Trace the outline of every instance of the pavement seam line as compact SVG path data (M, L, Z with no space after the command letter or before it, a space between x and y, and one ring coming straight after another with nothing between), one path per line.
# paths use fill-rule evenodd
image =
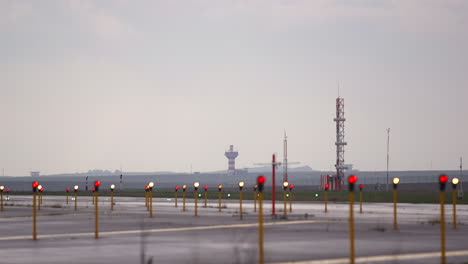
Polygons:
M378 262L382 262L390 260L399 260L397 261L406 260L420 259L427 258L440 257L440 251L435 252L410 253L391 255L382 255L362 257L358 257L354 260L358 263L368 263L369 261ZM336 264L349 263L349 258L337 258L333 259L313 260L305 261L301 261L279 262L275 262L275 264ZM456 250L454 251L447 251L446 254L447 257L463 256L468 256L468 250Z
M168 232L187 231L197 230L220 229L237 228L254 227L258 225L258 223L252 223L250 224L236 224L224 225L202 226L172 228L136 230L108 231L98 233L101 235L112 235L131 234L135 234L143 232L150 233ZM85 233L79 233L57 234L52 234L38 235L38 239L54 238L71 237L79 237L88 236L92 237L94 234L94 232L87 232ZM316 223L322 221L314 220L301 220L299 221L277 222L272 222L264 223L264 226L284 225L291 224L299 224ZM16 240L31 239L31 236L27 235L19 236L0 237L0 241L7 240Z

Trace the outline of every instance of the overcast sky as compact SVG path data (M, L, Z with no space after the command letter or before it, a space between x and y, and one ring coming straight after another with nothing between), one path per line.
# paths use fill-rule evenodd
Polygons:
M239 150L237 168L249 167L258 162L268 162L275 151L282 160L282 141L285 129L289 138L289 159L317 169L332 170L335 162L335 100L339 93L345 99L346 135L345 161L362 170L386 170L386 128L390 127L390 170L457 169L461 155L468 161L468 87L468 1L375 1L263 0L123 1L19 1L1 0L0 5L0 168L4 168L6 175L28 175L30 170L40 170L42 174L86 171L90 169L119 169L121 165L124 171L191 171L207 171L228 169L224 152L231 143Z

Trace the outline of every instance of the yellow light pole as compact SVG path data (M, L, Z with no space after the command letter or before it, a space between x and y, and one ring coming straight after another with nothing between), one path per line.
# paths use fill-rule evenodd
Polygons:
M198 188L200 185L200 183L198 182L196 182L192 185L194 186L194 190L195 204L194 216L197 216L198 214Z
M286 218L287 216L287 203L286 192L289 184L286 180L284 183L283 181L283 199L284 207L283 212L284 210L283 217Z
M445 198L445 189L446 183L448 180L448 176L444 174L443 174L439 176L440 197L440 230L441 238L440 236L441 244L441 263L444 264L446 263L446 259L445 238L445 214L444 210Z
M149 216L152 217L153 215L153 210L152 199L153 197L152 190L155 184L154 182L149 182L148 184L149 190L148 188L149 198L149 213L150 211Z
M179 186L175 186L175 206L177 209L178 205L178 200L177 202L178 198L178 192Z
M10 190L8 187L6 190L6 196L7 194L6 200L10 200L9 195Z
M39 189L40 199L40 204L44 203L43 202L43 195L44 187L42 187Z
M354 237L354 215L353 211L354 197L354 186L358 179L356 175L350 175L349 177L348 175L349 191L349 203L350 207L349 212L349 220L350 240L350 263L353 264L355 263L355 258Z
M207 192L209 187L210 186L206 185L204 187L204 206L206 209L207 205Z
M452 194L453 212L453 220L452 225L453 229L456 229L457 227L456 207L456 194L457 186L459 182L459 179L455 177L455 178L452 179Z
M66 188L66 204L69 204L69 194L70 188Z
M398 229L397 218L397 197L398 199L397 187L400 181L401 180L397 177L393 178L393 208L394 210L393 229L396 230Z
M328 209L327 211L328 196L329 184L325 184L324 202L325 208L325 213L327 213Z
M78 184L77 186L76 184L74 187L74 209L76 212L77 208L77 192L79 188Z
M42 204L41 197L41 193L42 185L40 185L37 187L38 195L38 210L42 209L41 208L41 202Z
M183 211L186 211L186 191L187 185L183 185L182 187L183 191Z
M258 231L259 236L258 241L259 244L258 247L259 256L258 261L259 264L264 264L264 249L263 242L264 238L263 231L263 194L264 184L266 180L267 179L263 176L257 176L258 194L259 209L258 216L258 222L259 226Z
M38 181L34 181L32 184L33 198L33 234L33 240L36 240L37 238L36 217L37 219L36 204L36 197L37 189L39 185L39 183Z
M360 213L362 213L362 190L364 186L365 185L361 184L359 186L359 192L360 208Z
M98 197L99 187L101 183L99 180L97 180L94 182L95 194L95 239L97 239L99 235L98 222L99 222L98 208Z
M95 187L93 187L92 190L92 203L94 206L95 202Z
M258 211L257 210L257 190L258 186L257 184L253 186L254 202L254 212Z
M110 188L111 204L111 211L113 211L114 205L114 193L115 185L113 184L111 184Z
M241 181L238 183L239 189L239 203L240 209L239 207L240 217L241 221L243 218L242 201L243 199L242 194L243 194L242 190L245 185L245 182Z
M289 212L292 212L292 204L293 196L292 191L294 187L294 185L293 184L289 184Z
M3 186L4 185L0 186L0 210L3 211L3 192L5 187Z
M218 185L218 211L221 212L221 207L222 191L223 185Z

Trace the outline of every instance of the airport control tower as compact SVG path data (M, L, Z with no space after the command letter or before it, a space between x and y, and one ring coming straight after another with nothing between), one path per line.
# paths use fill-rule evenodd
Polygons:
M228 174L233 175L235 172L235 159L237 158L238 154L238 152L236 151L234 151L234 146L232 145L230 145L229 150L225 152L225 156L228 158Z

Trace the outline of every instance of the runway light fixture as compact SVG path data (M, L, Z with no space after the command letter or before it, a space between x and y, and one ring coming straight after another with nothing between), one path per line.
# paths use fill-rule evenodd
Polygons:
M452 179L452 184L456 189L456 187L459 183L459 179L455 177L455 178Z
M224 186L220 184L219 186L218 184L218 190L221 191L223 187Z
M79 187L80 186L76 185L75 184L74 189L75 192L78 191Z
M188 186L184 184L182 187L183 191L185 192L185 191L187 187Z
M155 184L154 182L149 182L148 186L151 188L153 188Z
M206 192L208 190L209 186L207 185L204 186L204 191Z
M5 188L4 186L3 186L4 185L0 186L0 190L2 193Z
M198 188L200 185L200 183L198 182L194 182L193 187L194 185L195 190L198 190Z
M238 184L240 190L242 190L245 184L246 183L242 181L241 180Z
M325 186L325 191L328 191L329 189L329 184L325 184L324 188Z
M40 192L43 188L43 186L42 185L38 185L37 188Z
M452 197L453 211L452 209L453 214L452 221L452 225L453 229L456 229L457 227L456 204L457 203L456 194L457 185L459 184L459 179L455 177L453 178L452 179Z
M393 181L393 188L396 189L398 184L399 184L400 180L398 177L394 177L392 183Z
M289 184L289 189L291 192L294 187L294 185L293 184Z
M110 188L112 192L115 188L115 184L111 184Z
M101 181L100 180L96 180L94 183L95 189L95 191L99 191L99 186L101 185Z
M179 188L179 186L175 186L175 192L177 192Z
M284 182L283 183L283 190L286 190L288 187L289 183L286 181Z
M259 192L263 192L264 186L265 180L266 182L266 177L264 176L258 176L257 179L258 190Z

